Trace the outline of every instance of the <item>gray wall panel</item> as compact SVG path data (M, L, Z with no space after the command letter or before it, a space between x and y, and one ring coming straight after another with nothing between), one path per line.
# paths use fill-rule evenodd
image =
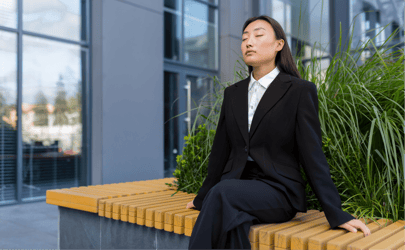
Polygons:
M252 2L248 0L219 0L220 14L220 28L221 32L220 37L220 66L221 70L220 75L221 82L230 82L234 83L234 70L239 71L244 63L242 58L241 50L242 28L245 21L252 16ZM238 59L241 64L237 63ZM235 79L236 83L239 79Z
M232 1L228 1L229 5L223 9L230 12L230 20L228 23L230 24L229 31L230 35L234 35L235 36L239 39L241 39L241 31L243 24L246 20L246 19L250 17L251 9L249 2L244 0L230 0Z
M102 54L102 106L103 110L102 129L102 155L103 169L102 174L103 184L152 179L157 178L163 178L163 67L163 1L146 1L159 3L148 4L147 8L120 0L103 1ZM153 7L159 8L157 10L147 9ZM95 126L100 126L94 122Z
M144 9L156 12L163 13L163 4L164 4L163 0L117 0L123 2L130 4L139 8L144 8Z
M90 129L91 137L91 151L89 155L91 158L91 184L94 185L102 184L102 112L102 99L100 98L102 95L102 44L102 1L91 1L92 15L91 14L92 49L91 53L92 67L91 71L92 77L92 92L90 93L92 96L92 108L91 112L92 120L92 128Z
M164 178L163 114L163 0L145 1L117 0L93 1L93 68L92 117L93 121L92 136L92 185L160 178ZM233 81L236 60L240 60L241 28L246 19L250 17L252 12L252 2L247 0L220 0L219 4L220 12L220 55L221 81ZM241 65L237 65L236 70L240 70Z

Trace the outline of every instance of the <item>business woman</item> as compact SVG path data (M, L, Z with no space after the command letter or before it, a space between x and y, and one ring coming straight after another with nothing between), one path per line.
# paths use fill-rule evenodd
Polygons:
M318 115L318 101L316 84L301 78L287 43L285 33L277 21L270 17L264 15L248 19L243 26L241 49L244 61L248 65L250 76L230 86L226 87L217 128L208 163L208 174L194 200L187 204L187 208L194 208L201 211L197 219L190 238L189 249L252 249L248 238L250 226L259 223L277 223L291 220L298 212L307 212L306 202L305 185L300 172L300 165L304 169L310 185L319 200L331 229L342 228L355 233L357 228L363 230L365 237L371 233L366 225L341 209L341 200L336 187L331 179L329 166L322 150L321 130Z

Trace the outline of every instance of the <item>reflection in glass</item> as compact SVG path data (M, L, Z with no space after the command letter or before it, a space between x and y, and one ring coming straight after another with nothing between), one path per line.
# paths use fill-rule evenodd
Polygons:
M218 18L216 9L205 4L190 0L185 0L184 19L184 63L206 68L217 69L218 67L217 57L218 53L218 38L217 34L218 24Z
M190 115L190 130L194 125L196 129L200 125L202 125L207 122L201 117L196 120L197 113L197 109L200 105L203 106L210 106L209 98L205 97L203 101L202 98L211 92L212 88L212 79L208 77L187 76L186 79L187 83L191 88L191 95L188 101L190 104L190 110L192 110L189 115ZM202 114L208 117L210 109L201 107L199 109L199 114ZM196 121L195 125L192 124ZM187 135L188 131L187 132L185 135Z
M179 57L180 52L181 34L181 1L177 0L178 1L169 1L165 0L164 19L164 57L169 59L176 60L180 60L180 55Z
M1 0L0 3L0 26L3 26L16 29L17 27L17 0Z
M17 34L4 31L0 31L0 99L0 174L0 205L15 201L16 197L16 175L17 163L16 159L17 153L17 70Z
M178 87L179 83L178 78L178 74L169 72L164 72L164 152L164 178L173 177L173 173L177 165L176 157L183 151L179 147L179 122L180 116L172 118L179 114Z
M273 18L283 27L283 29L285 28L284 15L284 4L282 1L278 0L274 0L273 2L272 17Z
M218 5L218 0L201 0L212 4Z
M81 164L82 148L82 90L82 70L87 52L77 45L72 45L24 35L23 40L22 126L23 152L23 198L30 199L41 196L45 196L46 189L78 186L78 170Z
M386 40L385 36L385 32L383 30L384 27L381 26L380 21L380 11L376 12L377 16L376 27L375 33L377 37L376 38L376 44L377 46L381 46L384 42ZM393 29L392 31L394 31Z
M385 41L394 31L392 23L397 23L402 24L401 29L404 29L403 22L405 3L404 0L380 1L372 2L360 0L350 0L350 13L353 36L351 45L352 49L357 48L370 39L374 39L373 41L376 46L382 45ZM404 41L403 35L400 40L393 39L383 46L390 47L393 45ZM364 50L361 56L363 61L373 54ZM383 28L384 30L378 35L377 35ZM393 49L400 49L400 47L396 48ZM387 24L388 26L384 29Z
M23 30L26 31L34 32L57 37L77 41L86 40L86 36L81 37L85 24L83 23L81 14L84 10L86 1L74 0L43 0L39 1L31 0L23 0Z
M292 32L291 29L291 5L287 3L286 4L286 25L285 32L290 34Z
M305 58L306 59L310 60L311 56L319 59L318 63L319 63L321 74L324 74L324 70L325 72L330 59L321 59L321 57L329 55L330 50L329 21L330 17L329 10L329 1L323 0L320 1L316 0L310 0L309 5L310 12L309 15L309 36L308 36L310 47L306 45Z
M181 6L182 0L164 0L164 8L167 8L178 11L181 11Z

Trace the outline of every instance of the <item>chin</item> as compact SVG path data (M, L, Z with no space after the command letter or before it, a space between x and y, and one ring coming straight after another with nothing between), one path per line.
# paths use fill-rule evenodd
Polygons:
M257 66L256 65L256 63L253 63L253 64L249 62L246 62L246 65L253 67Z
M255 63L255 61L249 60L250 59L243 61L249 66L253 66L255 65L251 65Z

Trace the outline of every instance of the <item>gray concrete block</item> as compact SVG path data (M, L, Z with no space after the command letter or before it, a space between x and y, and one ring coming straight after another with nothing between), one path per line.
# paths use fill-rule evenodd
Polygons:
M100 249L100 216L97 214L73 209L59 206L60 219L59 224L59 243L60 249Z
M122 221L99 216L98 214L82 211L64 207L59 207L59 214L60 218L59 227L59 245L60 249L188 249L188 246L190 237L185 235L181 235L163 230Z
M122 221L120 220L116 220L104 217L100 217L101 227L101 249L113 249L117 248L122 249L156 249L156 244L155 239L157 229Z
M157 242L157 249L188 249L188 248L190 237L183 234L183 235L178 234L171 232L169 232L164 230L160 230L156 230L157 236L156 234Z

